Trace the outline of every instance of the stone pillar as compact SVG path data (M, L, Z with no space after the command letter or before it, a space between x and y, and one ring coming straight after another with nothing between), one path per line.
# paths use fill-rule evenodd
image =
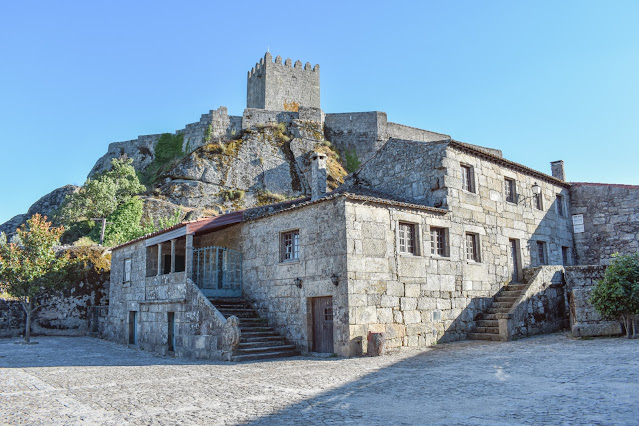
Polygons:
M185 260L185 273L187 279L192 277L193 265L193 234L187 234L186 237Z
M326 159L327 159L326 155L320 152L314 152L311 157L311 180L310 184L311 188L311 200L316 200L322 197L326 193L327 183Z
M564 164L563 160L557 160L559 161L555 161L551 162L551 168L552 176L563 181L565 181L565 175Z
M158 257L157 276L162 275L163 270L162 259L162 243L158 244Z
M176 241L177 240L173 239L171 241L171 267L170 272L173 273L175 272L175 257L176 245Z

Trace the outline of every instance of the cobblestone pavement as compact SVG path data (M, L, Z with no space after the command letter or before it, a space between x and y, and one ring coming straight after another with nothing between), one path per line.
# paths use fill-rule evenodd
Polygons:
M230 424L245 423L268 424L479 424L566 423L639 424L639 341L621 338L586 340L575 340L562 333L504 343L478 342L451 343L420 351L411 350L376 358L302 358L238 364L201 362L160 357L113 343L86 337L40 337L37 345L14 345L15 339L0 339L0 424Z

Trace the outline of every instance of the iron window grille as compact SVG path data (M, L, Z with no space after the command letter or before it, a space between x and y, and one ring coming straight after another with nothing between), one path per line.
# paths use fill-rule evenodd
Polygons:
M299 259L299 230L295 230L293 231L285 232L281 234L281 249L280 260L281 262L294 261Z

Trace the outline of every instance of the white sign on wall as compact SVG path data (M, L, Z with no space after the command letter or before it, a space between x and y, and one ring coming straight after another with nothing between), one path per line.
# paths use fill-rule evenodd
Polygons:
M573 228L574 233L581 233L585 232L583 214L577 214L579 215L574 215L572 216Z

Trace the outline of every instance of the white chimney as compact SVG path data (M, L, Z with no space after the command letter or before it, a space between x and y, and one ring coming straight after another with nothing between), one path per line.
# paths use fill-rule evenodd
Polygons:
M327 156L320 152L313 152L311 155L311 200L313 201L319 199L326 193L327 183L327 179L326 162Z

